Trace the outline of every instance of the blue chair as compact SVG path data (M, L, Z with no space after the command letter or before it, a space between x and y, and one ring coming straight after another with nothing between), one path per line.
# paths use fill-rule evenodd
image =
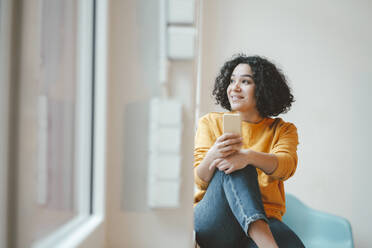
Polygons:
M354 246L351 227L350 223L345 219L341 217L315 210L305 205L294 196L290 194L286 194L286 212L283 218L283 222L289 226L300 238L304 242L305 247L310 248L353 248Z

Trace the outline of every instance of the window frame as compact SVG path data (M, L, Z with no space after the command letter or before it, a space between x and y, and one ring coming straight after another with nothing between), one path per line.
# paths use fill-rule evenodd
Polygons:
M92 88L93 107L91 112L93 116L92 121L93 123L92 128L91 165L92 163L90 190L91 194L91 198L90 202L79 206L79 209L84 210L82 214L63 225L45 238L35 243L31 246L35 248L54 247L75 247L89 241L89 239L97 239L94 235L99 235L98 230L103 226L105 218L105 168L106 160L105 156L106 142L106 76L107 32L107 0L93 0L93 10L92 21L94 25L93 31L91 35L93 41L92 48L93 53L92 70L93 90ZM79 0L79 10L85 11L89 10L89 0ZM87 24L85 19L79 18L79 29L84 30ZM81 187L85 187L90 184L85 181L81 182ZM86 37L82 39L81 44L85 45ZM104 243L104 235L98 238ZM79 16L88 14L79 12ZM84 59L84 50L80 56ZM84 76L85 71L81 75ZM83 94L85 92L79 91Z
M12 37L11 26L12 28L13 1L9 0L0 0L0 54L3 56L0 56L0 129L0 224L0 247L8 247L8 202L8 186L9 164L9 130L10 110L9 106L11 82L11 52L12 46L11 41Z

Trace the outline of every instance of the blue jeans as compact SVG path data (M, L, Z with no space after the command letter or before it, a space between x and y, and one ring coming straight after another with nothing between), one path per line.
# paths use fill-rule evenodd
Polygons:
M198 244L203 248L239 248L258 247L248 234L248 228L251 223L259 219L263 219L268 223L272 233L279 247L284 247L288 248L295 247L304 247L303 243L291 229L281 221L274 218L267 218L263 206L257 176L257 172L255 167L249 165L243 169L236 171L230 174L217 170L209 184L206 193L203 198L194 209L194 227Z

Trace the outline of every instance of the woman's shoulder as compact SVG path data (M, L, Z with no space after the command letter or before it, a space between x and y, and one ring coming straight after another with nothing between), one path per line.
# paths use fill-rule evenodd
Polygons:
M223 114L226 113L231 113L229 112L208 112L199 118L199 123L202 122L208 125L213 126L221 126L223 121Z
M279 129L297 129L296 125L294 123L287 121L286 122L283 118L277 117L275 118L270 118L271 121L270 128Z
M207 113L200 117L199 120L214 120L219 119L223 117L223 114L227 113L231 113L229 112L210 112L208 113Z

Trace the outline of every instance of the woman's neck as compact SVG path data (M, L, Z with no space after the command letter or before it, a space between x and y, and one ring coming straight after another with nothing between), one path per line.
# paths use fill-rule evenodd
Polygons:
M240 115L241 116L241 120L247 122L256 124L257 123L261 122L264 118L257 113L241 112L237 111Z

